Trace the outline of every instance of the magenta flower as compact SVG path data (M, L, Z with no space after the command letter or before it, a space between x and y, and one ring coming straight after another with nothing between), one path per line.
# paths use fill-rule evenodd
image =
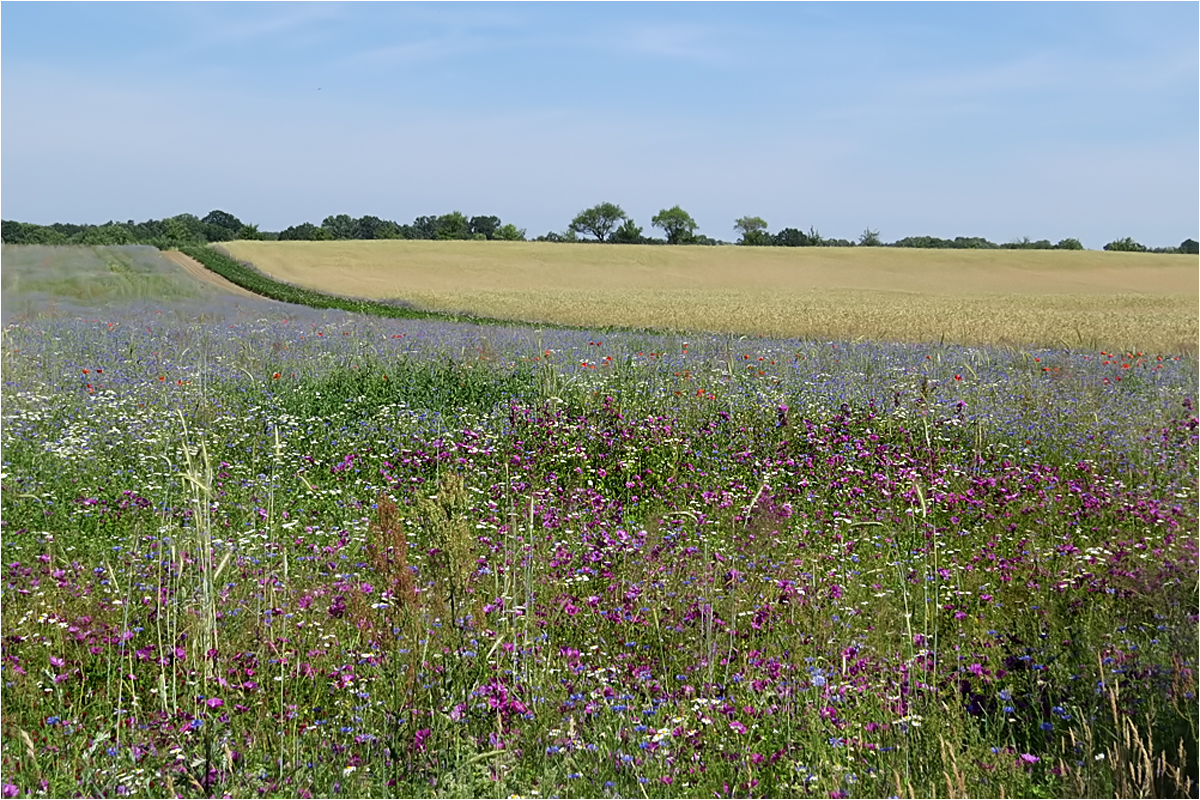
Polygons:
M212 698L208 698L205 702L206 706L211 709L215 709L223 706L224 704L223 699L214 697Z
M730 722L729 727L737 733L741 734L745 734L747 732L747 728L740 721L734 720Z

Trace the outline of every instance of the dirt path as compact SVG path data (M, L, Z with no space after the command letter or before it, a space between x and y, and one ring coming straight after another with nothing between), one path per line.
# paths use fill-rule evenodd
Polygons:
M197 261L179 251L163 251L161 255L180 266L192 276L215 287L224 292L240 296L264 299L260 296L241 287L231 282L210 270Z

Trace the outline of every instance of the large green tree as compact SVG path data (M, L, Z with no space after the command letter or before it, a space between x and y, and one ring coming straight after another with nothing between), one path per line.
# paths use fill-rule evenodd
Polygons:
M200 220L206 227L206 237L208 241L227 241L238 237L243 225L239 219L230 213L220 210L213 210Z
M473 236L468 218L462 213L458 211L453 211L437 218L435 238L441 240L469 239Z
M357 239L358 225L354 218L346 214L330 215L324 219L321 226L329 232L331 238L337 240Z
M669 209L660 210L651 220L653 225L660 228L665 232L668 244L683 244L692 241L697 224L695 220L685 211L677 205Z
M736 219L733 228L742 234L738 244L743 245L772 245L772 236L767 232L768 224L763 218L755 216L747 216Z
M569 225L569 229L575 233L594 236L599 243L607 240L610 234L622 220L628 219L627 214L617 205L606 201L593 207L579 212Z
M501 222L500 218L493 215L473 216L469 221L469 228L472 235L477 237L481 235L486 239L490 240L496 237L496 232L501 227Z

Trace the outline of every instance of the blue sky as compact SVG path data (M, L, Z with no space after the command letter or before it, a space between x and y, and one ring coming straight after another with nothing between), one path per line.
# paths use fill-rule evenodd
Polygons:
M1200 228L1200 4L1194 3L520 3L7 3L0 4L0 214L28 222L138 220L223 209L268 231L342 212L409 222L419 214L494 214L534 234L563 230L578 211L602 201L618 202L649 234L654 213L679 203L711 237L733 240L735 218L755 214L777 229L816 227L824 236L854 239L869 225L887 241L912 235L1079 239L1090 249L1129 235L1151 247L1177 244Z

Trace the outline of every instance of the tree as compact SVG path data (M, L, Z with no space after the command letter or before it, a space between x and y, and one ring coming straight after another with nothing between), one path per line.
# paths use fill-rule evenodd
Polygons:
M367 240L403 238L399 226L394 222L382 219L374 216L366 215L357 220L355 224L355 238Z
M86 230L81 238L80 243L87 245L125 245L134 243L134 238L127 227L118 223L110 222L104 225L91 227Z
M279 233L278 240L329 240L332 236L328 228L320 227L308 222L295 226L290 226Z
M1078 239L1072 238L1064 238L1055 245L1055 249L1066 250L1083 250L1084 248L1082 244Z
M760 217L752 216L748 216L736 219L733 228L743 234L738 244L745 245L772 245L772 237L767 233L768 223Z
M326 217L323 221L321 227L325 229L330 233L329 238L337 240L357 239L357 225L355 220L347 214L340 214Z
M474 216L469 221L469 228L472 234L476 236L480 235L489 240L494 238L497 230L501 224L500 218L493 216Z
M258 230L258 224L243 224L234 238L241 240L261 240L265 238L264 234Z
M415 218L411 226L407 226L410 233L409 238L416 239L436 239L437 231L438 218L431 216L420 216Z
M194 215L184 213L163 220L163 228L168 239L174 242L207 242L205 224Z
M1196 254L1200 253L1200 244L1195 240L1189 238L1184 240L1179 246L1178 249L1179 253L1186 254Z
M880 238L879 231L875 231L867 227L858 239L858 245L868 247L875 247L882 246L883 242Z
M525 229L520 229L510 222L497 228L494 233L493 238L497 240L510 241L524 241L526 237L526 233Z
M983 237L960 237L948 242L944 246L949 248L958 249L998 249L1000 246ZM1043 244L1049 245L1048 241L1043 240ZM1028 236L1024 239L1028 242Z
M441 240L456 240L473 238L469 221L463 213L456 211L437 217L435 238Z
M574 232L588 234L594 236L598 242L604 242L620 221L629 219L626 214L617 204L605 202L579 212L569 225L569 229Z
M561 233L552 231L537 237L534 241L539 242L566 243L572 243L577 241L576 234L572 229L568 228L567 230Z
M652 224L665 232L668 244L681 244L690 242L697 226L695 221L687 212L677 205L669 209L663 209L652 218Z
M631 219L626 219L624 223L611 234L609 241L613 243L624 244L637 244L644 243L643 229L639 226Z
M1102 248L1106 251L1133 252L1144 252L1148 249L1130 237L1108 243Z
M233 215L221 210L213 210L200 220L207 228L206 234L208 241L227 241L238 237L243 225L241 221Z
M810 246L814 244L805 233L797 229L788 227L782 230L773 237L773 244L777 246L793 247Z
M22 223L17 221L5 220L1 224L3 242L7 244L67 244L68 238L53 227L43 226L31 223Z

